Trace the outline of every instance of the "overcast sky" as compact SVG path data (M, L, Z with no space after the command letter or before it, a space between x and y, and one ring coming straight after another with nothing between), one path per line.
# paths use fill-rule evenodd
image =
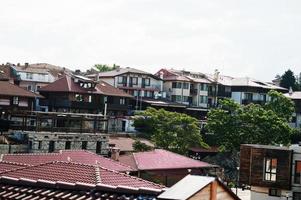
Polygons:
M290 68L297 73L301 72L301 0L295 0L69 0L0 0L0 62L31 63L43 62L82 70L92 67L95 63L108 64L115 63L123 67L129 66L151 72L155 72L163 67L168 68L183 69L211 73L217 68L222 74L236 76L247 76L269 81L277 74L282 74L286 69Z

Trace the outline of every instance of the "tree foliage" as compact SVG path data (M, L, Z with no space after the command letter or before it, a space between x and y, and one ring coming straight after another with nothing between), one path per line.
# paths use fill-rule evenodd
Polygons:
M254 104L245 105L240 105L232 100L228 99L220 100L220 107L209 111L207 119L206 129L213 134L217 145L228 151L235 150L239 150L240 144L244 143L259 144L288 144L290 141L290 136L292 131L287 122L286 118L288 114L282 114L281 112L282 108L273 109L272 104L283 105L287 105L281 101L287 101L284 99L280 98L273 101L269 104L265 106ZM274 96L279 94L273 93Z
M142 142L138 140L137 140L133 143L133 147L134 151L138 152L147 151L151 150L153 148L149 146Z
M266 109L274 112L280 117L286 120L286 121L290 121L291 117L295 110L294 103L292 100L284 96L283 94L273 90L272 90L268 92L268 97L269 95L270 99L265 106Z
M100 72L112 71L113 70L117 69L118 66L114 64L112 65L114 66L110 66L105 64L95 64L94 67L95 68Z
M289 89L290 87L295 91L299 89L298 84L295 77L294 72L289 69L281 76L280 85L280 86L285 88Z
M134 123L135 128L145 133L155 143L157 147L183 154L187 153L189 147L196 146L207 146L203 141L200 131L199 123L197 119L192 117L185 114L174 112L169 112L162 109L157 110L153 108L149 108L142 112L135 118Z

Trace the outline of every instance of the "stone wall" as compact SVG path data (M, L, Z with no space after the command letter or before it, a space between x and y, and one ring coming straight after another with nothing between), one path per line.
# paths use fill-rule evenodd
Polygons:
M61 133L39 132L28 132L29 148L29 152L38 153L38 152L43 153L62 150L69 149L75 150L78 149L85 149L89 151L104 155L107 155L108 151L108 136L104 134L95 133Z

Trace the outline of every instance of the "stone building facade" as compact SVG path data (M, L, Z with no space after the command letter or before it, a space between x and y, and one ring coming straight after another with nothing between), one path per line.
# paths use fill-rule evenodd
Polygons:
M94 133L66 133L58 132L54 133L48 132L27 132L28 136L28 146L29 152L35 153L39 153L56 152L60 150L64 150L68 149L77 150L83 149L99 154L104 155L108 155L108 136L104 134Z

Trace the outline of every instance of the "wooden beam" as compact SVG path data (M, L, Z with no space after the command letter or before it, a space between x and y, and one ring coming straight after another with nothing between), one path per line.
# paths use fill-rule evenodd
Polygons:
M217 200L217 184L218 184L216 180L212 182L211 185L210 196L210 200Z

